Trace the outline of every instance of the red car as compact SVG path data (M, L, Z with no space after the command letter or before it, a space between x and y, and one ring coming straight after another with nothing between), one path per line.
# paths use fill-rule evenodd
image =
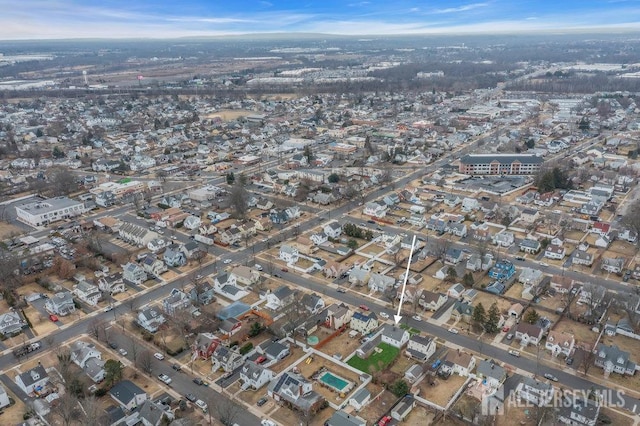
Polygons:
M50 314L49 317L52 322L57 322L59 319L56 315L52 314Z
M378 422L378 426L385 426L389 423L391 422L392 418L389 416L385 416Z
M260 364L266 361L268 359L264 356L261 356L257 358L256 361L257 364Z
M504 332L508 332L510 328L511 327L506 326L504 327L503 327L502 331Z
M365 311L369 311L369 307L368 306L363 304L364 305L360 305L359 308Z
M288 269L286 268L281 268L281 271L284 272L288 272Z

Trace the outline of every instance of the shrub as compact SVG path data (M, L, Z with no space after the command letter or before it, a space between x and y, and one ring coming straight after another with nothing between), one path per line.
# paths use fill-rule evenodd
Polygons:
M100 397L105 396L107 393L107 389L106 389L102 387L100 388L99 388L95 391L94 395L99 398Z
M244 355L251 351L253 348L253 344L250 342L248 342L248 343L242 346L239 350L240 355Z

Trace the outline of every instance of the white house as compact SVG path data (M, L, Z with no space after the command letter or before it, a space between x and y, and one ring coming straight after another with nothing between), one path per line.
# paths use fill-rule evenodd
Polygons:
M168 270L168 269L165 263L154 255L147 255L143 261L141 262L143 270L149 275L153 277L158 277Z
M566 254L566 250L565 247L551 244L546 247L544 254L544 257L547 258L551 259L560 260L564 258Z
M82 300L86 303L92 306L96 306L102 298L102 293L99 288L99 287L84 280L84 279L77 283L79 284L74 285L72 293Z
M158 330L160 326L166 322L166 319L161 312L154 308L150 307L143 310L138 313L137 319L137 323L146 330L152 333L154 333Z
M18 386L25 394L29 395L34 393L34 391L39 391L45 388L49 382L49 378L48 374L42 365L37 365L37 366L28 371L27 371L16 376L15 382Z
M462 203L461 208L463 212L471 212L480 209L480 205L477 199L468 197L465 197L462 201Z
M575 343L575 339L573 334L567 332L551 330L548 333L545 345L545 348L551 352L553 356L557 356L562 354L566 357L569 357L573 351Z
M362 213L365 215L372 216L378 218L382 218L386 216L387 206L384 202L378 201L375 201L366 203Z
M371 398L371 393L364 387L354 393L350 398L348 403L357 411L359 411L363 408L370 402Z
M283 244L280 249L279 254L279 258L288 264L294 264L298 261L299 257L299 253L298 249L292 246L285 244Z
M368 334L379 326L378 321L376 314L373 311L366 314L359 312L355 312L352 316L350 322L350 327L351 329L359 332L364 335Z
M187 229L193 230L198 228L200 227L202 222L200 218L196 216L192 215L191 215L186 218L185 218L183 222L183 226Z
M401 348L409 341L410 335L407 331L401 328L391 324L384 324L382 328L382 333L381 335L382 341L391 345L398 348Z
M493 243L496 245L503 247L509 247L514 244L515 238L513 233L508 231L504 231L497 234L493 237Z
M129 380L122 380L114 385L109 391L109 395L124 409L129 411L141 406L148 398L146 392Z
M0 385L0 409L2 409L8 406L12 403L11 402L6 391L2 385Z
M442 365L443 372L457 374L464 377L468 376L476 365L475 357L468 353L462 351L458 350L451 350L448 352Z
M73 362L81 368L84 368L88 360L92 358L102 359L101 352L96 348L94 344L89 343L82 341L76 341L71 344L71 361Z
M325 225L323 228L324 233L329 237L335 239L339 238L342 233L342 226L339 222L334 221Z
M550 383L538 381L532 378L523 375L522 379L516 388L516 395L520 398L526 401L537 406L543 406L549 403L553 399L554 389Z
M68 291L56 293L53 297L48 298L45 304L45 309L49 312L55 314L59 316L65 316L75 312L75 305L72 294Z
M134 284L139 285L143 283L147 280L147 274L143 268L139 265L131 262L129 262L121 267L124 269L122 275L124 280Z
M101 291L112 295L124 292L126 291L126 287L123 280L120 276L113 275L106 277L102 277L98 279L98 286Z
M407 355L413 358L423 362L427 361L436 351L436 345L434 339L430 337L424 337L419 335L415 335L409 338L406 350Z
M273 379L274 375L273 371L258 364L253 361L246 361L242 367L240 374L240 378L242 381L242 389L251 389L258 390Z
M295 296L295 292L286 286L282 286L274 291L267 294L266 297L267 302L266 306L267 308L275 311L279 310L293 302Z

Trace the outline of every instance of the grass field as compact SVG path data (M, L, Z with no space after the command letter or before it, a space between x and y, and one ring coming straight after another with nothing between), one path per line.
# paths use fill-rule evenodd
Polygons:
M379 352L374 351L367 359L362 359L357 356L354 356L347 361L347 364L359 370L369 374L370 370L370 366L374 366L378 370L383 370L399 355L400 350L386 343L381 343L376 347L382 350Z

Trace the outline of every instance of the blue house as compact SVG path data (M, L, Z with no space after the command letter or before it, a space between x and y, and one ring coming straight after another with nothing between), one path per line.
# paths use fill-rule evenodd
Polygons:
M489 276L494 279L501 281L509 280L516 272L515 267L510 261L506 260L501 260L495 264L495 266L491 268L489 272Z

